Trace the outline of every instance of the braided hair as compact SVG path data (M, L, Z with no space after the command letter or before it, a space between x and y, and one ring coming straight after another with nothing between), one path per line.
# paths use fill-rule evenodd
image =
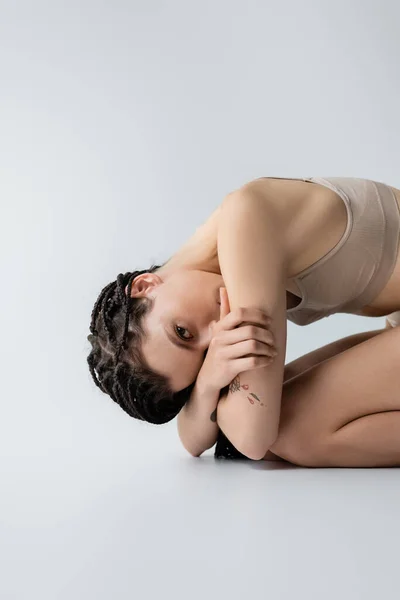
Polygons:
M156 424L166 423L175 417L190 397L195 381L179 392L173 392L169 378L149 367L142 352L141 343L146 334L143 325L144 318L152 309L155 300L145 297L131 298L132 283L138 275L155 272L161 266L152 264L150 269L118 274L116 280L106 285L101 291L95 303L91 314L90 333L87 338L92 347L87 359L91 375L97 387L107 394L128 414L134 418Z

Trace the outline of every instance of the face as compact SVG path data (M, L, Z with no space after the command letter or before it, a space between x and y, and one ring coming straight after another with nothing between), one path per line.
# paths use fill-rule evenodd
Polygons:
M143 324L147 337L143 340L142 351L150 368L170 378L174 392L180 391L194 382L201 367L211 340L211 325L220 319L219 288L225 285L221 275L201 270L182 268L177 269L172 272L161 268L155 273L144 273L136 277L132 285L131 297L147 297L155 299L153 309L144 319Z

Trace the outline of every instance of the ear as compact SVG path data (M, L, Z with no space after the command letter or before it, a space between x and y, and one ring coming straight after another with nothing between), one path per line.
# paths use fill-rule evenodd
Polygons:
M150 273L144 273L137 276L132 283L131 292L131 297L142 297L147 295L149 289L159 285L162 281L158 274ZM128 290L128 285L125 288L125 293L127 296Z

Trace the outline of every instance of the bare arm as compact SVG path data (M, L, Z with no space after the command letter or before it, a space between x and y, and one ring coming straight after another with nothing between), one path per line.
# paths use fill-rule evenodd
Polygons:
M180 411L177 418L178 432L181 441L186 450L195 457L199 456L206 450L210 448L216 443L218 435L219 428L216 417L217 405L220 395L220 391L210 390L205 382L198 377L189 400Z
M228 394L221 398L217 406L217 423L225 435L240 452L255 460L261 459L275 440L278 434L286 345L287 324L286 315L286 267L281 228L277 217L266 199L248 188L232 195L224 201L218 229L218 257L231 308L254 306L267 312L272 319L269 327L273 334L278 354L271 365L239 374L230 384Z

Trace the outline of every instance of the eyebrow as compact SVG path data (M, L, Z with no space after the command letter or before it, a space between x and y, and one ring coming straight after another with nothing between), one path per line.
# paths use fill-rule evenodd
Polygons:
M192 345L186 343L181 340L175 335L171 335L169 331L165 328L164 328L167 335L171 342L176 346L182 348L186 350L193 351L195 350L194 346L190 346Z

